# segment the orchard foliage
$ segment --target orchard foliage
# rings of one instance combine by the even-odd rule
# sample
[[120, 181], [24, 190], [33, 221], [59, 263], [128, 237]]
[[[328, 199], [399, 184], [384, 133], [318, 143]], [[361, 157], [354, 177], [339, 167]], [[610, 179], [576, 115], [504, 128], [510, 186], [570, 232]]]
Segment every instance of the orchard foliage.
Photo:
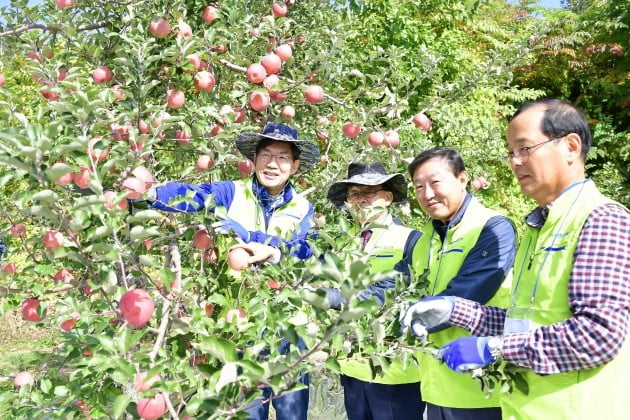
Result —
[[[335, 371], [338, 358], [367, 356], [375, 373], [387, 368], [390, 356], [412, 363], [414, 347], [399, 337], [398, 312], [411, 300], [424, 296], [422, 273], [416, 273], [411, 287], [401, 283], [383, 306], [352, 298], [379, 277], [370, 272], [366, 257], [353, 244], [352, 216], [335, 213], [324, 195], [331, 182], [344, 176], [350, 161], [381, 160], [390, 171], [406, 172], [406, 161], [427, 147], [444, 144], [461, 150], [474, 181], [470, 189], [488, 204], [519, 218], [527, 208], [503, 160], [505, 120], [518, 104], [543, 93], [513, 84], [513, 70], [532, 51], [537, 22], [523, 17], [523, 10], [500, 1], [445, 0], [291, 1], [205, 1], [197, 0], [121, 1], [45, 1], [36, 6], [13, 0], [0, 17], [0, 190], [3, 195], [0, 226], [13, 265], [0, 271], [0, 286], [6, 310], [25, 309], [29, 320], [60, 329], [60, 340], [52, 351], [55, 361], [33, 369], [18, 389], [1, 388], [0, 412], [7, 417], [120, 417], [167, 411], [169, 417], [244, 417], [244, 408], [260, 395], [259, 384], [268, 384], [280, 393], [295, 389], [297, 376], [324, 364]], [[260, 130], [267, 121], [283, 121], [297, 127], [301, 137], [317, 140], [323, 157], [317, 168], [294, 175], [294, 183], [317, 207], [318, 238], [312, 242], [320, 261], [283, 260], [280, 264], [231, 270], [227, 258], [232, 240], [211, 231], [214, 216], [206, 212], [187, 214], [160, 213], [127, 200], [140, 197], [153, 183], [174, 180], [199, 183], [250, 176], [251, 166], [233, 147], [233, 139], [241, 133]], [[329, 310], [320, 287], [339, 287], [351, 303], [341, 311]], [[419, 225], [423, 219], [412, 197], [407, 224]], [[282, 339], [294, 344], [285, 356], [277, 353]], [[298, 336], [306, 341], [307, 351], [296, 348]]]

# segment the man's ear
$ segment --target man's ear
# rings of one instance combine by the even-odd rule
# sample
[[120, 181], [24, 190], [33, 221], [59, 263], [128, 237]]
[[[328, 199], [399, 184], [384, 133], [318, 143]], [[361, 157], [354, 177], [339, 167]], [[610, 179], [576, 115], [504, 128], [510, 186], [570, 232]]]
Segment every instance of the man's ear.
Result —
[[575, 133], [570, 133], [564, 137], [564, 139], [568, 152], [567, 158], [569, 163], [573, 163], [577, 160], [582, 160], [582, 143], [581, 139], [579, 135]]
[[299, 168], [300, 164], [300, 160], [298, 159], [299, 160], [294, 160], [292, 166], [291, 171], [291, 175], [295, 174]]
[[457, 177], [460, 182], [463, 186], [464, 191], [465, 190], [467, 186], [469, 179], [468, 173], [466, 171], [462, 171]]

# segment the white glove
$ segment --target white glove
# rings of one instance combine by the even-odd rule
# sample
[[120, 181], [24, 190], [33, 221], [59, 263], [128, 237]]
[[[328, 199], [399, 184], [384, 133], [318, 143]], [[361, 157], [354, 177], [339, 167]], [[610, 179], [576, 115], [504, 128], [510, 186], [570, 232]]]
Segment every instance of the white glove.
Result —
[[421, 300], [410, 306], [401, 318], [402, 334], [405, 335], [410, 327], [414, 335], [422, 339], [426, 338], [431, 329], [443, 324], [447, 323], [455, 305], [455, 298], [451, 296], [433, 296]]

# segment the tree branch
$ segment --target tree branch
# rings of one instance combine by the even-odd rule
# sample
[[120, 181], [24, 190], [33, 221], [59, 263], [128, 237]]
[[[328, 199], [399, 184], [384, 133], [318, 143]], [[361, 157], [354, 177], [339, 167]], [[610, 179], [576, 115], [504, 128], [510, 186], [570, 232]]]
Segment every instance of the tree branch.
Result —
[[[14, 35], [18, 35], [24, 32], [31, 30], [41, 30], [51, 32], [60, 32], [63, 28], [63, 26], [54, 24], [49, 24], [34, 23], [26, 25], [4, 32], [0, 32], [0, 37], [2, 37]], [[109, 22], [105, 21], [94, 23], [93, 24], [83, 25], [77, 27], [76, 31], [84, 31], [97, 29], [105, 27]]]

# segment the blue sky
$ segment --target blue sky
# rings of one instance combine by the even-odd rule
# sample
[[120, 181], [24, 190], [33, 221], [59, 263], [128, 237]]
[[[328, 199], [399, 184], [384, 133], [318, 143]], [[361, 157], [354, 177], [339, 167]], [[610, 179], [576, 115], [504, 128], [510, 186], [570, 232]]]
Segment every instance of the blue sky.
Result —
[[[560, 0], [540, 0], [538, 4], [549, 7], [554, 7], [559, 8], [560, 6]], [[10, 0], [0, 0], [0, 6], [6, 6], [10, 4]], [[40, 3], [44, 0], [30, 0], [29, 3], [33, 4]]]

